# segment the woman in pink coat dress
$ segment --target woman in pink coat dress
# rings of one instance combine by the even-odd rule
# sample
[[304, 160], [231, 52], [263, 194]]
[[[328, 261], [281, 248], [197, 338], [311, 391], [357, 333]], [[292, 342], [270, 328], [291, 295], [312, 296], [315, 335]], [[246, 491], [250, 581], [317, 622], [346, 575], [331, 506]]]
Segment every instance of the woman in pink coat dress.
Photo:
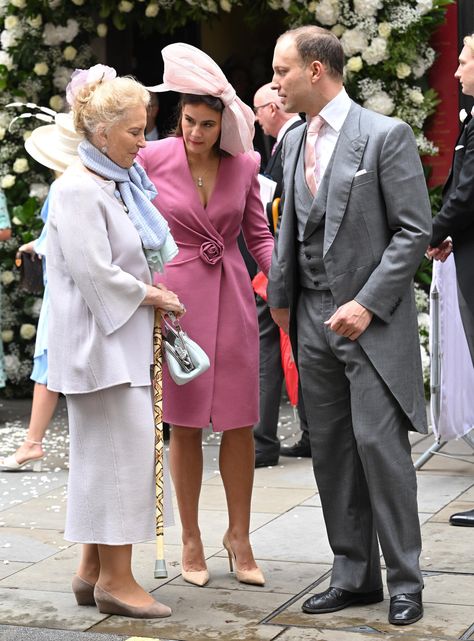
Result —
[[164, 420], [171, 423], [170, 462], [182, 525], [182, 575], [187, 582], [202, 586], [209, 580], [198, 522], [198, 504], [202, 480], [202, 429], [211, 423], [214, 431], [222, 433], [219, 461], [228, 506], [229, 522], [223, 541], [239, 581], [256, 585], [264, 585], [264, 576], [255, 562], [249, 540], [250, 507], [254, 468], [254, 446], [252, 428], [259, 418], [258, 333], [254, 294], [236, 241], [241, 228], [249, 249], [264, 272], [268, 273], [274, 241], [268, 229], [259, 195], [258, 162], [252, 149], [254, 116], [250, 108], [239, 100], [220, 69], [206, 54], [189, 45], [179, 43], [166, 47], [162, 52], [165, 63], [164, 84], [150, 90], [176, 90], [182, 93], [176, 136], [150, 143], [139, 153], [139, 159], [159, 193], [154, 203], [166, 220], [179, 249], [178, 256], [166, 266], [161, 282], [177, 294], [187, 307], [181, 326], [209, 355], [211, 366], [208, 371], [184, 386], [177, 386], [165, 371], [164, 378]]

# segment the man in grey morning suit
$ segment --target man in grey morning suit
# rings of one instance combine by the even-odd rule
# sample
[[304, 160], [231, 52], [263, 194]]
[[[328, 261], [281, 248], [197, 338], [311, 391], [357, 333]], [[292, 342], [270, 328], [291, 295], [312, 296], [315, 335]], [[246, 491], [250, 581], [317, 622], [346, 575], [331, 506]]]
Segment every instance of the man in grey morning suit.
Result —
[[[378, 540], [384, 556], [390, 600], [389, 622], [398, 625], [410, 624], [422, 618], [422, 578], [419, 566], [421, 540], [416, 497], [416, 478], [410, 454], [408, 430], [427, 431], [416, 311], [411, 280], [427, 247], [431, 232], [431, 214], [426, 185], [413, 134], [407, 124], [363, 109], [349, 99], [342, 84], [343, 54], [338, 38], [319, 27], [301, 27], [283, 34], [276, 43], [273, 62], [273, 83], [287, 111], [307, 113], [309, 124], [286, 134], [283, 156], [285, 194], [280, 231], [270, 273], [268, 297], [274, 321], [289, 332], [297, 357], [309, 427], [314, 469], [334, 560], [330, 588], [304, 601], [303, 611], [315, 614], [337, 611], [355, 603], [376, 603], [383, 599]], [[306, 130], [322, 117], [323, 123], [311, 152], [316, 161], [314, 174], [304, 174], [309, 165]]]

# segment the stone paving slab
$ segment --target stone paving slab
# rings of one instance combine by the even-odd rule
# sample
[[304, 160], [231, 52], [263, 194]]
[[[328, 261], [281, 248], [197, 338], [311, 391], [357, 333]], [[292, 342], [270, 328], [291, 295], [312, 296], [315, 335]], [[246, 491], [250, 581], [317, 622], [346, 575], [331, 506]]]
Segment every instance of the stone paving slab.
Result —
[[418, 474], [418, 507], [421, 512], [436, 512], [443, 508], [443, 506], [457, 498], [469, 488], [473, 485], [473, 477], [455, 476], [442, 476], [426, 472]]
[[430, 521], [422, 526], [422, 536], [423, 546], [421, 558], [421, 565], [424, 570], [431, 570], [460, 573], [471, 573], [473, 580], [472, 587], [474, 592], [474, 535], [473, 528], [453, 527], [446, 523], [438, 523]]
[[270, 523], [252, 534], [252, 543], [255, 556], [260, 559], [272, 559], [276, 561], [287, 561], [332, 564], [333, 555], [328, 542], [322, 515], [322, 510], [318, 508], [298, 506], [278, 516]]
[[60, 592], [30, 589], [16, 590], [0, 587], [0, 624], [16, 625], [46, 628], [73, 630], [87, 630], [107, 616], [98, 612], [97, 608], [88, 606], [79, 607], [68, 592]]
[[470, 488], [459, 497], [460, 500], [470, 502], [472, 503], [474, 508], [474, 477], [472, 478], [473, 482]]
[[321, 499], [319, 493], [315, 493], [315, 494], [301, 504], [303, 506], [313, 507], [317, 507], [321, 508], [322, 507], [321, 503]]
[[[426, 435], [422, 435], [417, 433], [410, 434], [410, 442], [412, 446], [412, 452], [420, 454], [430, 448], [436, 441], [435, 435], [430, 430], [430, 433]], [[440, 451], [443, 453], [452, 454], [465, 454], [469, 455], [473, 453], [473, 451], [463, 438], [457, 438], [449, 441], [445, 443]], [[431, 417], [429, 416], [427, 421], [431, 422]]]
[[[469, 502], [459, 500], [455, 500], [450, 503], [430, 518], [430, 521], [433, 522], [448, 523], [451, 515], [458, 512], [462, 512], [474, 509], [474, 500]], [[455, 534], [453, 531], [453, 537]], [[463, 497], [465, 495], [460, 495]], [[455, 525], [456, 529], [458, 529]]]
[[4, 559], [0, 561], [0, 580], [1, 580], [27, 568], [31, 567], [32, 563], [22, 562], [13, 562]]
[[[10, 626], [0, 626], [0, 641], [131, 641], [122, 635], [111, 635], [70, 631], [34, 628], [29, 628]], [[167, 641], [163, 639], [155, 641]], [[147, 641], [153, 641], [151, 638]]]
[[[388, 623], [389, 600], [385, 599], [382, 603], [365, 606], [354, 606], [335, 613], [316, 615], [309, 615], [301, 612], [301, 605], [308, 595], [293, 604], [286, 610], [271, 619], [272, 623], [283, 625], [292, 625], [340, 630], [362, 626], [366, 626], [384, 634], [395, 634], [404, 639], [406, 634], [416, 638], [419, 634], [430, 639], [437, 638], [459, 639], [474, 622], [474, 609], [470, 606], [424, 602], [424, 616], [422, 620], [412, 625], [398, 628], [396, 633], [393, 626]], [[372, 639], [372, 635], [367, 635], [367, 639]]]
[[218, 639], [228, 641], [271, 641], [280, 633], [281, 629], [274, 626], [259, 625], [259, 621], [280, 606], [286, 599], [281, 595], [260, 591], [256, 588], [248, 590], [237, 589], [227, 590], [167, 585], [153, 595], [173, 609], [173, 614], [170, 618], [152, 621], [131, 620], [123, 617], [112, 616], [93, 626], [93, 631], [142, 636], [155, 636], [184, 641], [205, 641]]
[[465, 605], [470, 606], [472, 609], [474, 605], [474, 576], [467, 574], [452, 574], [444, 573], [436, 574], [436, 573], [429, 576], [425, 576], [425, 587], [423, 591], [423, 597], [427, 602], [448, 604]]
[[[63, 592], [70, 592], [73, 599], [70, 586], [72, 577], [76, 570], [80, 554], [80, 545], [72, 545], [66, 549], [59, 551], [37, 563], [24, 566], [18, 571], [0, 581], [0, 587], [7, 587], [19, 589], [27, 589], [33, 587], [37, 590], [45, 590]], [[133, 570], [137, 581], [149, 591], [156, 589], [166, 582], [174, 579], [180, 575], [181, 569], [181, 546], [165, 545], [165, 555], [168, 578], [158, 580], [154, 578], [155, 552], [155, 543], [150, 543], [136, 544], [133, 548]], [[217, 548], [205, 548], [206, 557], [210, 556], [221, 550]]]
[[5, 509], [0, 512], [0, 518], [3, 524], [9, 527], [25, 527], [31, 524], [38, 528], [55, 530], [60, 531], [64, 529], [66, 509], [66, 485], [61, 485], [36, 498], [30, 499], [25, 502], [10, 508]]
[[[422, 565], [425, 571], [425, 620], [406, 628], [397, 628], [387, 623], [388, 598], [384, 603], [345, 610], [332, 615], [310, 616], [300, 612], [301, 601], [314, 591], [319, 591], [328, 586], [331, 558], [310, 459], [281, 458], [278, 467], [256, 469], [251, 538], [255, 554], [268, 580], [264, 588], [239, 584], [230, 573], [221, 538], [227, 526], [225, 499], [217, 464], [220, 435], [204, 431], [204, 480], [200, 517], [211, 580], [204, 589], [185, 584], [180, 575], [181, 531], [179, 524], [165, 530], [165, 546], [168, 578], [159, 582], [153, 578], [155, 543], [151, 542], [134, 546], [134, 570], [139, 581], [159, 599], [175, 609], [172, 618], [149, 622], [102, 615], [94, 608], [81, 608], [76, 605], [69, 585], [81, 548], [62, 539], [65, 511], [65, 483], [67, 475], [67, 439], [65, 413], [59, 413], [48, 435], [47, 473], [0, 474], [0, 579], [0, 641], [93, 641], [124, 641], [130, 637], [168, 641], [275, 641], [445, 641], [463, 638], [474, 640], [474, 578], [473, 529], [448, 526], [449, 514], [474, 507], [474, 465], [474, 451], [462, 440], [450, 443], [441, 451], [461, 455], [466, 461], [434, 457], [418, 472], [420, 517], [423, 539]], [[290, 407], [282, 406], [280, 438], [288, 444], [299, 439], [300, 434]], [[15, 419], [14, 402], [9, 415], [13, 422], [0, 436], [6, 434], [12, 447], [22, 435], [30, 405], [25, 403], [23, 423]], [[433, 436], [410, 434], [415, 459], [433, 443]], [[41, 551], [39, 561], [8, 560], [7, 554], [28, 554], [27, 550]], [[20, 536], [29, 539], [23, 551]], [[18, 636], [1, 635], [13, 630]], [[11, 545], [2, 549], [2, 541]]]
[[[58, 488], [65, 485], [67, 481], [67, 470], [58, 470], [54, 472], [43, 473], [21, 470], [17, 472], [2, 471], [0, 475], [0, 510], [9, 509], [19, 504], [24, 502], [52, 492]], [[0, 519], [3, 517], [0, 511]]]
[[0, 528], [0, 556], [1, 560], [13, 561], [31, 563], [40, 561], [55, 554], [63, 547], [67, 547], [71, 545], [63, 540], [61, 535], [53, 530], [49, 530], [18, 528]]
[[428, 472], [441, 474], [450, 476], [457, 475], [472, 479], [474, 468], [473, 466], [474, 458], [469, 452], [469, 456], [465, 453], [462, 458], [471, 460], [463, 460], [455, 458], [450, 458], [443, 456], [436, 455], [426, 462], [422, 468], [422, 472]]
[[388, 633], [377, 633], [363, 625], [358, 632], [339, 630], [333, 630], [325, 628], [314, 629], [314, 628], [309, 629], [295, 626], [287, 629], [278, 637], [278, 641], [401, 641], [434, 641], [437, 639], [441, 641], [445, 641], [446, 637], [425, 636], [423, 633], [420, 635], [416, 633], [413, 636], [409, 631], [405, 630], [403, 634], [398, 632]]
[[418, 514], [420, 525], [421, 526], [432, 519], [433, 515], [434, 514], [430, 513], [419, 512]]
[[[300, 592], [317, 579], [325, 575], [330, 569], [329, 565], [284, 562], [264, 561], [258, 560], [258, 563], [265, 575], [266, 581], [265, 586], [259, 588], [257, 594], [268, 592], [290, 595]], [[218, 556], [208, 559], [207, 563], [210, 575], [210, 580], [206, 587], [210, 589], [239, 590], [255, 592], [255, 586], [251, 586], [237, 583], [234, 575], [229, 572], [227, 556]], [[189, 586], [179, 575], [173, 582], [173, 586]]]
[[[432, 571], [424, 571], [424, 581], [423, 600], [427, 602], [460, 605], [474, 606], [474, 576], [470, 574], [447, 573]], [[323, 591], [329, 587], [329, 577], [317, 584], [317, 588], [305, 594], [305, 599], [311, 594]], [[386, 587], [386, 572], [382, 568], [382, 578], [385, 592], [387, 592]]]

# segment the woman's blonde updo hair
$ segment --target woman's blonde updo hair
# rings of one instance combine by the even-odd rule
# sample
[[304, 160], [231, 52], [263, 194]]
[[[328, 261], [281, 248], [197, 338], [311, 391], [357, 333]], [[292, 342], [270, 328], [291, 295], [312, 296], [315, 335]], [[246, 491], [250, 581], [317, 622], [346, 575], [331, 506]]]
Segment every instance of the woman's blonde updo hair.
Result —
[[135, 80], [129, 77], [117, 77], [110, 80], [88, 83], [81, 88], [75, 97], [73, 106], [74, 118], [74, 124], [77, 132], [82, 133], [89, 141], [100, 125], [107, 131], [110, 127], [121, 119], [129, 109], [142, 105], [146, 108], [150, 100], [149, 92], [145, 87]]

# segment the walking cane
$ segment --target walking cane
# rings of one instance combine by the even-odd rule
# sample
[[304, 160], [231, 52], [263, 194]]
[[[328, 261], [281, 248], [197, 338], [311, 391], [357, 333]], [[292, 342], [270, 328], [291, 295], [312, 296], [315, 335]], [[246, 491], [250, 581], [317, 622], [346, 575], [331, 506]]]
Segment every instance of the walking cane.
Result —
[[162, 345], [161, 322], [161, 315], [158, 309], [155, 310], [153, 337], [154, 364], [153, 367], [153, 397], [155, 432], [155, 474], [156, 496], [156, 556], [154, 572], [154, 578], [156, 579], [168, 577], [164, 555], [164, 489], [163, 456], [164, 448], [162, 414]]

